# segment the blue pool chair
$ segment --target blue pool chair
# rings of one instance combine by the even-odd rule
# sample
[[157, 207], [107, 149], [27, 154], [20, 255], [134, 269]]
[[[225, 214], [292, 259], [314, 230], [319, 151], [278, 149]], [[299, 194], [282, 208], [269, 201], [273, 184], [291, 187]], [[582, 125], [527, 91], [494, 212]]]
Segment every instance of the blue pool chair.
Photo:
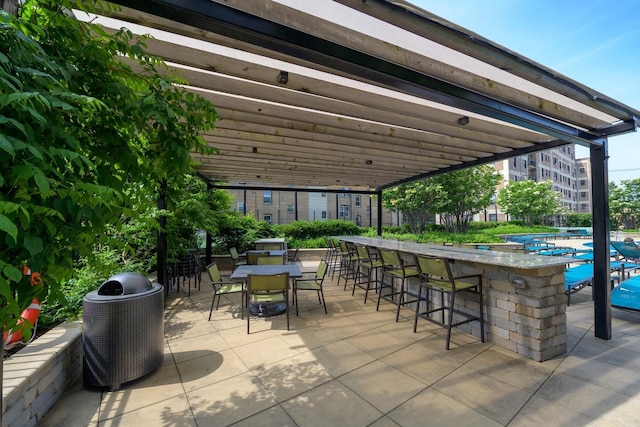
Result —
[[619, 309], [633, 311], [640, 311], [640, 276], [636, 276], [626, 280], [612, 290], [611, 295], [611, 306]]
[[[594, 267], [592, 263], [587, 263], [565, 269], [565, 293], [567, 296], [567, 305], [570, 306], [570, 298], [571, 294], [575, 293], [592, 284], [594, 273]], [[626, 268], [626, 264], [621, 262], [611, 262], [610, 267], [611, 271], [621, 271]]]

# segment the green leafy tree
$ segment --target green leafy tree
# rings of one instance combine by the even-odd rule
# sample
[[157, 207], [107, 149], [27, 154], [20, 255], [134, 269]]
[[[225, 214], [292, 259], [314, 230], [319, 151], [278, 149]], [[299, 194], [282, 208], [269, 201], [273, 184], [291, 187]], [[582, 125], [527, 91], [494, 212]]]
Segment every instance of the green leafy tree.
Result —
[[498, 203], [506, 213], [513, 217], [524, 220], [529, 227], [535, 223], [542, 223], [545, 216], [550, 216], [556, 214], [562, 214], [566, 213], [563, 207], [560, 199], [560, 195], [557, 191], [553, 190], [551, 181], [538, 182], [531, 180], [509, 182], [507, 186], [501, 189], [498, 194]]
[[637, 228], [640, 217], [640, 177], [632, 180], [622, 180], [619, 185], [614, 182], [609, 183], [609, 204], [610, 218], [612, 226], [619, 227], [621, 226], [627, 229]]
[[[130, 209], [133, 203], [123, 190], [128, 182], [143, 183], [152, 195], [163, 179], [176, 187], [192, 169], [190, 152], [211, 153], [200, 132], [211, 129], [218, 116], [209, 101], [186, 90], [178, 79], [169, 75], [164, 64], [144, 53], [144, 39], [138, 40], [125, 29], [110, 35], [93, 24], [80, 22], [69, 15], [72, 3], [65, 0], [28, 0], [23, 6], [20, 20], [0, 12], [0, 242], [0, 295], [3, 305], [0, 322], [9, 328], [15, 325], [21, 311], [33, 297], [54, 301], [62, 296], [58, 285], [71, 275], [74, 256], [90, 256], [98, 238], [111, 240], [103, 243], [115, 248], [123, 244], [104, 231], [106, 227], [119, 228], [123, 217], [135, 215]], [[31, 287], [29, 277], [23, 276], [21, 266], [25, 264], [42, 275], [44, 286]], [[73, 8], [93, 6], [93, 2], [73, 2]]]
[[470, 221], [473, 215], [481, 211], [490, 204], [497, 185], [500, 181], [501, 175], [490, 165], [477, 166], [444, 174], [430, 179], [431, 184], [441, 188], [443, 192], [439, 199], [438, 209], [441, 214], [448, 232], [467, 233]]
[[426, 225], [438, 211], [443, 191], [439, 185], [431, 183], [429, 180], [422, 180], [407, 184], [403, 184], [393, 188], [383, 191], [382, 196], [382, 204], [389, 211], [403, 214], [404, 221], [409, 227], [412, 233], [420, 234], [424, 229]]

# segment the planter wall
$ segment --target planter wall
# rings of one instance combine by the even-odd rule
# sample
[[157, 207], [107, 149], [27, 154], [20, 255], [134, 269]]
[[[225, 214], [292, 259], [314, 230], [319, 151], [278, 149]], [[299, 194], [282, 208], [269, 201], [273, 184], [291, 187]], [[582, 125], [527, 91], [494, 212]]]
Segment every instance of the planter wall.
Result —
[[78, 322], [71, 322], [57, 326], [3, 362], [3, 408], [2, 427], [17, 427], [36, 426], [41, 419], [63, 393], [67, 387], [82, 375], [82, 324]]

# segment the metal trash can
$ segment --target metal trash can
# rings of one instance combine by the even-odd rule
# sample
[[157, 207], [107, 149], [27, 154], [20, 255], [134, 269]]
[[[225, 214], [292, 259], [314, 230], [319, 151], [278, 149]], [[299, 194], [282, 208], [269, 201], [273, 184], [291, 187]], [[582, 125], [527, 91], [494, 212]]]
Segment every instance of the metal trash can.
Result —
[[164, 316], [164, 297], [163, 286], [157, 283], [151, 283], [145, 276], [135, 273], [121, 273], [111, 277], [101, 285], [99, 289], [88, 293], [83, 300], [83, 380], [85, 387], [108, 387], [112, 390], [117, 390], [123, 384], [151, 373], [162, 363], [164, 355]]

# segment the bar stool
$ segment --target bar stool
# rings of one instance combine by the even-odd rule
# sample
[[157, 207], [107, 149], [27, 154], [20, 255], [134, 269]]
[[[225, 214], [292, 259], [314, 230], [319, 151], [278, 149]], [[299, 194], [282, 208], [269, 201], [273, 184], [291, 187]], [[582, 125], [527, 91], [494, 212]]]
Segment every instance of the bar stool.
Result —
[[[420, 272], [421, 283], [419, 289], [414, 321], [414, 334], [417, 330], [418, 318], [422, 318], [447, 329], [446, 347], [448, 351], [450, 346], [451, 331], [453, 327], [468, 323], [476, 320], [480, 322], [480, 330], [481, 342], [485, 342], [484, 333], [484, 313], [482, 287], [482, 274], [459, 276], [453, 277], [448, 260], [424, 255], [415, 255], [416, 263]], [[462, 292], [474, 294], [478, 297], [479, 312], [475, 314], [456, 306], [456, 296]], [[433, 304], [432, 292], [440, 293], [439, 305]], [[420, 301], [425, 301], [426, 309], [421, 311]], [[434, 318], [432, 314], [440, 312], [440, 319]], [[458, 317], [455, 322], [453, 316], [454, 312]], [[446, 322], [444, 315], [446, 310], [448, 315]], [[469, 283], [469, 281], [477, 281], [477, 283]], [[424, 290], [425, 297], [421, 296]]]
[[340, 286], [340, 281], [344, 278], [345, 282], [344, 287], [345, 291], [347, 286], [349, 279], [355, 279], [355, 269], [357, 265], [357, 254], [354, 247], [349, 246], [346, 241], [338, 241], [339, 249], [340, 261], [338, 273], [338, 278], [337, 285]]
[[333, 238], [326, 236], [324, 237], [325, 241], [327, 250], [326, 251], [324, 259], [328, 266], [328, 272], [331, 272], [332, 281], [334, 277], [334, 273], [338, 266], [339, 258], [339, 252], [336, 246], [336, 244]]
[[[383, 265], [383, 273], [380, 285], [376, 310], [379, 311], [380, 302], [383, 297], [383, 289], [390, 288], [390, 293], [384, 296], [385, 299], [397, 305], [396, 316], [396, 323], [399, 319], [400, 307], [417, 301], [418, 299], [406, 300], [404, 295], [409, 295], [416, 299], [417, 296], [408, 290], [405, 284], [407, 278], [416, 277], [420, 274], [415, 265], [408, 265], [403, 262], [398, 251], [380, 248], [379, 250]], [[394, 282], [399, 279], [400, 281], [400, 288], [396, 291], [394, 287]], [[389, 284], [385, 284], [385, 276], [390, 278]], [[394, 296], [399, 296], [396, 302]]]
[[[376, 254], [374, 254], [370, 247], [363, 245], [356, 245], [356, 249], [359, 257], [359, 268], [367, 270], [366, 277], [363, 273], [359, 275], [360, 279], [367, 279], [365, 280], [356, 280], [356, 281], [352, 290], [352, 297], [355, 293], [356, 286], [365, 290], [365, 295], [364, 302], [366, 305], [369, 290], [374, 289], [378, 292], [380, 280], [379, 279], [378, 271], [383, 268], [383, 264]], [[375, 272], [375, 280], [372, 281], [374, 270]]]

